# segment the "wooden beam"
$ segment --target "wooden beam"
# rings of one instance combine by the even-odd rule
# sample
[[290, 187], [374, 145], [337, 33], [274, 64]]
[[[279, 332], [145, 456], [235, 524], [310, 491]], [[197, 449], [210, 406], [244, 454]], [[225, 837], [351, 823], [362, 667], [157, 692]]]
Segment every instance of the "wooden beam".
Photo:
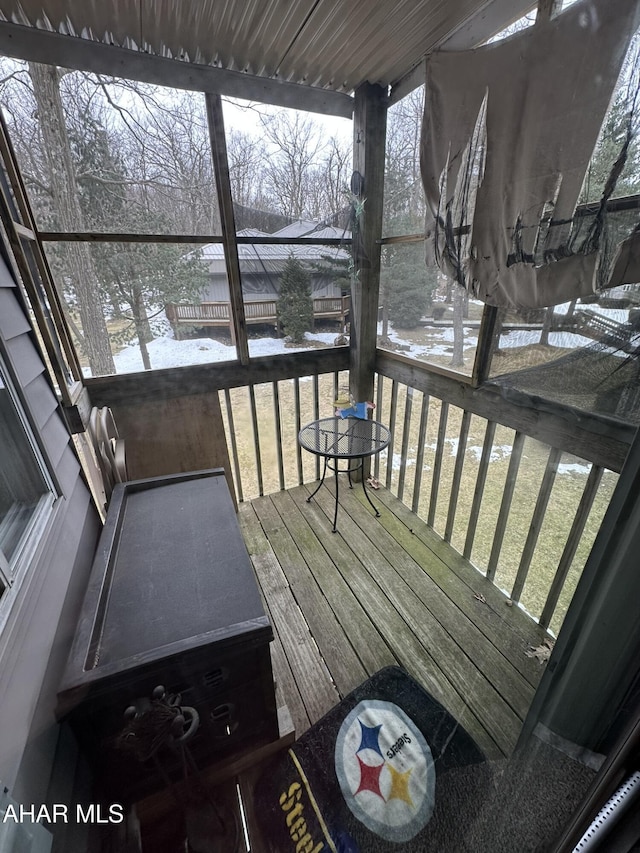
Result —
[[452, 51], [466, 50], [483, 44], [498, 33], [536, 8], [536, 3], [529, 0], [490, 0], [484, 7], [471, 17], [466, 20], [460, 27], [439, 45], [439, 50]]
[[250, 75], [242, 72], [166, 58], [96, 41], [8, 22], [0, 22], [0, 53], [14, 58], [91, 72], [185, 90], [206, 92], [323, 114], [351, 118], [354, 104], [353, 98], [344, 93]]
[[169, 398], [259, 384], [299, 377], [308, 377], [316, 374], [347, 370], [349, 362], [349, 349], [345, 346], [255, 358], [251, 358], [249, 365], [242, 365], [235, 361], [197, 365], [102, 377], [88, 377], [86, 382], [93, 404], [100, 406], [143, 399]]
[[221, 95], [207, 93], [206, 98], [206, 107], [219, 206], [226, 267], [231, 308], [231, 331], [241, 364], [247, 364], [249, 360], [248, 342], [240, 268], [236, 238], [236, 230], [228, 163]]
[[379, 374], [397, 380], [480, 416], [520, 431], [536, 439], [614, 471], [620, 472], [636, 430], [635, 426], [606, 416], [590, 413], [511, 389], [507, 397], [497, 388], [488, 384], [476, 389], [462, 377], [453, 378], [404, 356], [378, 349], [376, 367]]
[[352, 234], [355, 274], [352, 284], [351, 317], [351, 336], [350, 391], [357, 401], [372, 400], [376, 349], [381, 247], [379, 242], [382, 226], [387, 104], [386, 92], [382, 87], [367, 83], [358, 88], [355, 98], [352, 189], [355, 212]]
[[[114, 242], [202, 244], [211, 243], [224, 243], [224, 238], [219, 234], [166, 234], [131, 232], [107, 232], [93, 231], [73, 232], [51, 231], [38, 231], [40, 242]], [[322, 245], [339, 247], [351, 243], [351, 238], [326, 238], [317, 239], [312, 236], [292, 237], [279, 237], [271, 235], [259, 236], [246, 236], [236, 235], [237, 245]], [[606, 212], [620, 212], [640, 209], [640, 194], [610, 198], [605, 205]], [[382, 245], [425, 243], [424, 233], [382, 237], [377, 242]], [[597, 213], [601, 206], [600, 202], [577, 205], [575, 216], [592, 216]], [[469, 233], [469, 226], [453, 229], [454, 234]], [[35, 233], [29, 230], [24, 236], [33, 239]]]
[[[55, 232], [39, 232], [40, 241], [45, 242], [113, 242], [197, 244], [224, 243], [224, 237], [220, 235], [199, 235], [151, 234], [127, 232]], [[308, 237], [240, 236], [236, 235], [236, 243], [246, 245], [321, 245], [341, 247], [351, 242], [351, 238], [329, 238], [315, 239]]]
[[480, 385], [489, 378], [492, 359], [496, 345], [499, 341], [502, 323], [498, 321], [505, 314], [495, 307], [484, 304], [478, 338], [472, 374], [473, 385]]
[[563, 0], [538, 0], [536, 20], [534, 24], [538, 25], [549, 21], [562, 11]]
[[[432, 48], [432, 50], [461, 51], [479, 46], [515, 21], [535, 8], [535, 4], [528, 0], [489, 0]], [[425, 82], [424, 58], [414, 68], [392, 85], [389, 97], [389, 106], [393, 105]]]

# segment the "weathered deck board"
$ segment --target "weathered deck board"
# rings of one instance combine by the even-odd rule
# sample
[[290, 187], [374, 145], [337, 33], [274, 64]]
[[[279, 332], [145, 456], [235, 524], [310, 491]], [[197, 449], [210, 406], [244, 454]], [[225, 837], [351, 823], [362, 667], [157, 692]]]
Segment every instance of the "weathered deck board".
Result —
[[[443, 653], [458, 658], [460, 648], [474, 667], [492, 672], [492, 682], [500, 695], [509, 697], [509, 703], [521, 720], [526, 713], [530, 702], [530, 686], [522, 675], [517, 672], [495, 645], [474, 623], [473, 601], [480, 609], [482, 605], [468, 588], [450, 585], [447, 594], [431, 577], [429, 571], [432, 564], [436, 563], [436, 570], [442, 566], [440, 559], [426, 548], [421, 555], [413, 555], [407, 550], [413, 543], [403, 541], [403, 526], [393, 514], [386, 513], [378, 519], [367, 512], [358, 514], [358, 525], [371, 544], [391, 560], [396, 573], [401, 576], [413, 591], [434, 622], [434, 628], [442, 628], [437, 634], [439, 647]], [[341, 490], [341, 504], [345, 511], [355, 513], [354, 503], [362, 496], [360, 490]], [[408, 533], [410, 539], [416, 538]], [[386, 526], [380, 523], [384, 519]]]
[[[290, 587], [269, 543], [265, 540], [261, 541], [261, 528], [255, 513], [244, 512], [242, 518], [242, 528], [276, 635], [282, 646], [289, 667], [310, 722], [315, 722], [339, 701], [339, 696], [302, 612], [292, 597]], [[276, 683], [287, 676], [275, 659]], [[295, 724], [299, 726], [299, 711], [295, 716], [290, 707]], [[286, 681], [282, 687], [289, 705]]]
[[[404, 534], [401, 538], [402, 546], [410, 551], [413, 543], [421, 543], [441, 561], [418, 561], [422, 565], [428, 565], [429, 574], [442, 589], [455, 588], [461, 581], [472, 593], [471, 600], [463, 594], [462, 601], [470, 602], [473, 609], [472, 619], [495, 644], [533, 687], [537, 687], [541, 674], [539, 663], [523, 654], [529, 644], [538, 645], [547, 634], [545, 630], [535, 623], [517, 606], [507, 607], [508, 599], [497, 587], [445, 542], [428, 526], [420, 522], [412, 512], [388, 492], [382, 490], [375, 495], [405, 527], [409, 534], [409, 540]], [[379, 520], [384, 526], [390, 523], [384, 513]], [[484, 603], [472, 596], [477, 593], [483, 597]], [[396, 533], [399, 529], [393, 522]]]
[[[542, 668], [524, 654], [529, 644], [538, 643], [542, 631], [515, 607], [505, 607], [505, 597], [402, 504], [382, 488], [373, 497], [382, 514], [376, 519], [359, 488], [343, 488], [341, 484], [337, 534], [331, 532], [334, 500], [332, 483], [307, 504], [311, 488], [303, 486], [240, 505], [239, 518], [277, 638], [273, 659], [279, 694], [289, 705], [298, 734], [368, 675], [387, 665], [397, 663], [405, 668], [464, 725], [490, 757], [511, 753]], [[484, 602], [474, 597], [474, 592], [483, 593]]]
[[[395, 626], [393, 638], [398, 645], [396, 652], [404, 666], [420, 667], [424, 663], [426, 670], [423, 676], [430, 676], [436, 685], [429, 691], [459, 718], [461, 705], [476, 718], [467, 725], [480, 741], [482, 735], [475, 721], [487, 732], [497, 723], [495, 738], [501, 750], [509, 749], [509, 744], [517, 738], [520, 726], [517, 716], [507, 704], [501, 701], [492, 684], [480, 675], [473, 663], [447, 633], [394, 566], [398, 555], [394, 552], [388, 552], [388, 557], [367, 538], [366, 534], [342, 504], [338, 531], [334, 538], [342, 536], [349, 542], [358, 541], [358, 555], [371, 587], [376, 588], [391, 604], [400, 618], [400, 626]], [[322, 489], [315, 499], [330, 516], [335, 499], [328, 489]], [[360, 507], [364, 512], [358, 514], [358, 521], [366, 525], [368, 519], [374, 518], [366, 508]], [[356, 512], [360, 506], [356, 499], [348, 510]], [[352, 497], [353, 493], [348, 488], [341, 491], [345, 496]]]
[[[351, 689], [382, 666], [398, 664], [396, 660], [360, 602], [355, 596], [324, 548], [318, 549], [319, 538], [309, 525], [304, 513], [286, 491], [271, 496], [285, 523], [290, 534], [295, 540], [312, 574], [340, 624], [343, 634], [355, 651], [359, 665], [358, 671], [352, 674], [358, 679], [350, 685]], [[332, 535], [327, 529], [323, 538]], [[364, 678], [359, 676], [364, 672]]]
[[253, 507], [264, 529], [269, 531], [269, 541], [287, 579], [294, 597], [304, 614], [310, 630], [327, 665], [338, 690], [343, 695], [353, 689], [366, 678], [367, 674], [351, 645], [345, 643], [345, 636], [327, 600], [311, 574], [298, 547], [300, 543], [297, 537], [292, 537], [273, 502], [269, 499], [264, 498], [253, 501]]

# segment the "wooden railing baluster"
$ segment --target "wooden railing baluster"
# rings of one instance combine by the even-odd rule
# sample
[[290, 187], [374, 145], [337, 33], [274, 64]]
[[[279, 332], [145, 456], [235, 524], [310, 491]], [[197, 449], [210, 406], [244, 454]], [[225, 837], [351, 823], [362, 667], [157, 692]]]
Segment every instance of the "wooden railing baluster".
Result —
[[455, 464], [444, 536], [445, 542], [451, 542], [452, 535], [455, 519], [458, 498], [465, 456], [471, 416], [471, 413], [465, 410], [462, 417]]
[[412, 511], [417, 514], [419, 505], [422, 477], [424, 462], [424, 452], [429, 406], [429, 396], [423, 393], [418, 434], [417, 450], [412, 505]]
[[275, 420], [275, 430], [277, 459], [279, 478], [279, 484], [280, 490], [285, 490], [285, 480], [282, 443], [282, 435], [279, 391], [278, 382], [272, 382], [274, 414]]
[[583, 532], [603, 475], [603, 470], [600, 466], [592, 465], [584, 490], [582, 495], [562, 554], [543, 609], [538, 623], [545, 629], [549, 627], [552, 618]]
[[387, 450], [387, 461], [385, 485], [387, 489], [391, 488], [393, 469], [393, 455], [395, 436], [395, 431], [398, 391], [398, 382], [392, 379], [392, 385], [390, 407], [389, 418], [390, 440]]
[[257, 479], [258, 483], [258, 492], [259, 496], [264, 496], [264, 491], [263, 476], [259, 438], [258, 421], [255, 394], [255, 385], [249, 385], [250, 408], [254, 440], [254, 447]]
[[470, 560], [481, 506], [491, 457], [497, 424], [492, 421], [487, 421], [481, 457], [479, 465], [467, 532], [463, 552], [463, 557]]
[[516, 432], [513, 444], [505, 485], [489, 560], [486, 575], [489, 580], [494, 581], [509, 515], [524, 444], [525, 436], [522, 432]]
[[427, 521], [430, 527], [434, 527], [439, 487], [446, 434], [449, 406], [447, 402], [441, 401], [441, 407], [432, 479], [429, 507]]
[[514, 601], [519, 601], [525, 584], [539, 535], [546, 512], [561, 456], [561, 451], [555, 448], [551, 448], [533, 514], [527, 537], [510, 597]]
[[295, 441], [296, 451], [296, 456], [298, 479], [298, 485], [303, 485], [304, 481], [304, 477], [301, 448], [297, 440], [298, 435], [302, 426], [301, 419], [300, 388], [299, 377], [293, 378], [294, 402], [294, 408], [296, 443]]
[[[376, 374], [376, 403], [375, 416], [379, 421], [382, 416], [383, 396], [383, 390], [384, 380], [381, 374]], [[378, 480], [380, 476], [380, 456], [379, 454], [375, 456], [374, 462], [373, 475]]]
[[[317, 373], [313, 377], [313, 416], [312, 420], [316, 420], [319, 419], [319, 378]], [[316, 480], [320, 479], [320, 456], [315, 456], [315, 468]]]
[[238, 454], [233, 413], [229, 389], [225, 389], [224, 394], [225, 406], [227, 415], [229, 440], [231, 445], [232, 456], [234, 468], [234, 472], [236, 489], [238, 502], [243, 502], [243, 491], [241, 473]]
[[405, 478], [407, 457], [409, 444], [412, 403], [414, 390], [411, 386], [406, 386], [405, 408], [401, 449], [401, 460], [398, 484], [398, 498], [403, 501]]

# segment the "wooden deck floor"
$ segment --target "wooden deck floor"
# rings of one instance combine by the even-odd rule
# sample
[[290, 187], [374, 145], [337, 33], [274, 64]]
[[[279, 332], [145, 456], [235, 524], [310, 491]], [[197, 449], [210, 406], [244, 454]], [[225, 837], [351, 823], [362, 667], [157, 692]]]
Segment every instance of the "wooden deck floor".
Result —
[[509, 607], [501, 593], [393, 496], [382, 488], [372, 496], [382, 512], [378, 520], [364, 499], [360, 485], [351, 490], [341, 485], [337, 534], [331, 532], [334, 501], [332, 486], [322, 488], [310, 503], [305, 502], [313, 487], [300, 487], [244, 503], [239, 508], [240, 523], [276, 635], [272, 653], [279, 702], [288, 704], [298, 736], [370, 674], [387, 665], [400, 664], [461, 722], [490, 758], [511, 753], [543, 667], [524, 653], [530, 645], [537, 645], [545, 633], [516, 607]]

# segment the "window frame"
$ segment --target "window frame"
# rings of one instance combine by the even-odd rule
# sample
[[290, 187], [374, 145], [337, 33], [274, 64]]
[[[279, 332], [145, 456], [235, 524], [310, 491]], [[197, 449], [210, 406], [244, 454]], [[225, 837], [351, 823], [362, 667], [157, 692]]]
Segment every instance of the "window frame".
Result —
[[2, 630], [22, 583], [29, 575], [29, 570], [47, 528], [60, 493], [49, 466], [32, 427], [26, 406], [20, 394], [7, 361], [0, 351], [0, 381], [7, 392], [24, 437], [21, 452], [30, 453], [43, 482], [44, 490], [24, 528], [13, 552], [9, 557], [0, 547], [0, 631]]

